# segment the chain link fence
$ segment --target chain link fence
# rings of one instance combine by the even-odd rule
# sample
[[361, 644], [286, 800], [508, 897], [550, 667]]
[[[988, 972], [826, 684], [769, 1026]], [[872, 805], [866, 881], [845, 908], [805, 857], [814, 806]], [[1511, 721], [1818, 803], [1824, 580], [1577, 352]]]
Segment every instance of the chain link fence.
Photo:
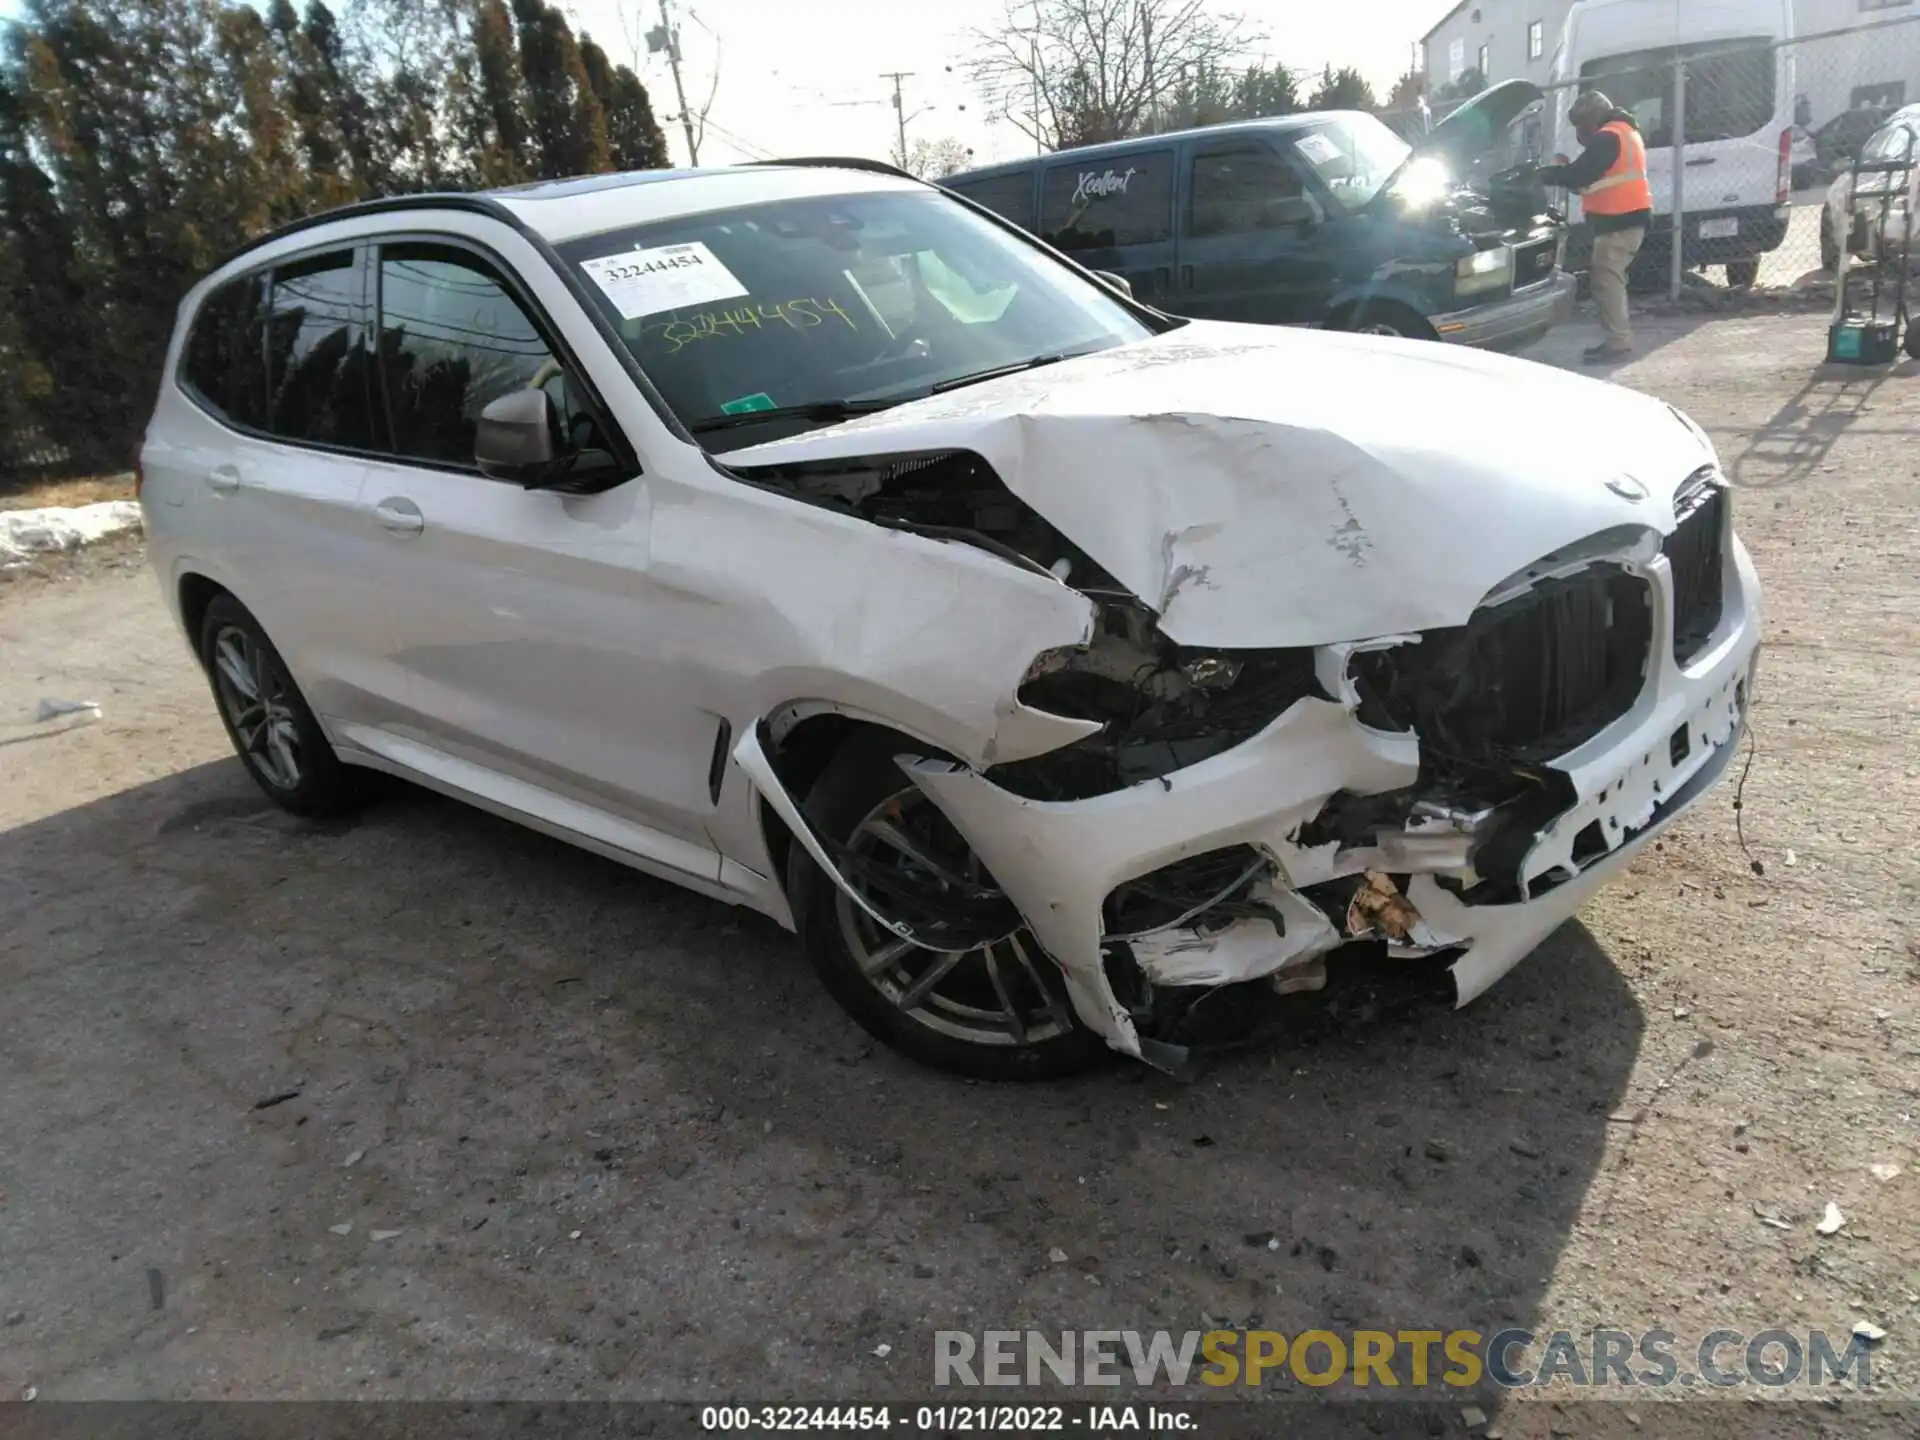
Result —
[[[1907, 156], [1908, 135], [1920, 160], [1920, 12], [1777, 42], [1761, 40], [1649, 46], [1585, 62], [1576, 76], [1547, 88], [1545, 101], [1513, 122], [1499, 146], [1473, 167], [1488, 173], [1530, 160], [1548, 164], [1578, 155], [1581, 148], [1566, 114], [1577, 92], [1596, 88], [1634, 117], [1646, 143], [1655, 214], [1631, 277], [1637, 290], [1681, 297], [1709, 286], [1829, 295], [1839, 250], [1849, 248], [1854, 266], [1889, 261], [1900, 253], [1916, 172], [1883, 168]], [[1570, 268], [1585, 268], [1587, 237], [1577, 198], [1568, 198]], [[1402, 111], [1384, 117], [1405, 135], [1442, 119], [1450, 104], [1418, 117]]]

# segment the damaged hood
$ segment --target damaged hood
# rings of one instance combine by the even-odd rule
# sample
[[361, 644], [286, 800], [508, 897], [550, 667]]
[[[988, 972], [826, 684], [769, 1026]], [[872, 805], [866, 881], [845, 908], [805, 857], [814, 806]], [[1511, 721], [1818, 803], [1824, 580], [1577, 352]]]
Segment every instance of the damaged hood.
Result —
[[1222, 648], [1291, 647], [1363, 639], [1464, 623], [1486, 595], [1551, 553], [1609, 530], [1672, 530], [1674, 490], [1714, 457], [1709, 444], [1668, 406], [1631, 390], [1524, 361], [1436, 343], [1195, 321], [1163, 336], [901, 405], [873, 416], [726, 455], [729, 468], [963, 450], [981, 455], [1008, 488], [1158, 613], [1162, 631], [1179, 644]]

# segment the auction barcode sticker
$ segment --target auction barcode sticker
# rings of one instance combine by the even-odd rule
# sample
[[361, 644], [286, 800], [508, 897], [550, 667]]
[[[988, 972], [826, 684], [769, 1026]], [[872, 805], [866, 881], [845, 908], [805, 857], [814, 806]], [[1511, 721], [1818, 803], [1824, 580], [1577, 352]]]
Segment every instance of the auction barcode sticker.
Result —
[[639, 319], [652, 314], [746, 295], [750, 292], [704, 244], [698, 241], [647, 249], [638, 249], [586, 261], [580, 267], [602, 289], [625, 319]]

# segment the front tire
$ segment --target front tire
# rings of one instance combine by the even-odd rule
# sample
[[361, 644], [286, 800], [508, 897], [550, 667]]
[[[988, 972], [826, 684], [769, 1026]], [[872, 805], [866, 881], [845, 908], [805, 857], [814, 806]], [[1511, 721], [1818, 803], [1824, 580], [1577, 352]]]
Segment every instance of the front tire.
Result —
[[1739, 289], [1751, 288], [1757, 281], [1759, 272], [1759, 262], [1756, 258], [1725, 263], [1725, 273], [1729, 287]]
[[1356, 333], [1395, 338], [1434, 340], [1439, 338], [1426, 320], [1409, 307], [1391, 302], [1367, 302], [1353, 307], [1336, 316], [1330, 328]]
[[[849, 879], [885, 915], [911, 911], [938, 949], [903, 940], [873, 920], [836, 885], [797, 843], [792, 846], [788, 880], [798, 926], [809, 958], [829, 993], [867, 1033], [913, 1060], [948, 1072], [988, 1080], [1040, 1080], [1072, 1075], [1102, 1062], [1111, 1052], [1074, 1014], [1057, 969], [954, 828], [893, 761], [903, 742], [880, 732], [854, 737], [829, 763], [804, 803], [807, 817]], [[946, 934], [924, 920], [937, 914], [954, 917]]]
[[279, 654], [253, 616], [232, 595], [222, 594], [210, 601], [201, 624], [199, 651], [224, 727], [249, 774], [274, 803], [295, 814], [314, 817], [335, 813], [358, 801], [365, 793], [358, 774], [339, 760]]
[[1831, 228], [1823, 215], [1820, 232], [1820, 256], [1822, 269], [1827, 272], [1837, 273], [1839, 262], [1839, 245], [1831, 231]]

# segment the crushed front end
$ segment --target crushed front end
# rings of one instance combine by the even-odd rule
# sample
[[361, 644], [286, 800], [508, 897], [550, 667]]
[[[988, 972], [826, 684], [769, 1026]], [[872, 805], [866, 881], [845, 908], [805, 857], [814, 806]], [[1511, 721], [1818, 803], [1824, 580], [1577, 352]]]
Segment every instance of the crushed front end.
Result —
[[1062, 969], [1078, 1014], [1120, 1050], [1169, 1064], [1178, 1015], [1212, 990], [1255, 982], [1283, 993], [1320, 988], [1334, 952], [1359, 943], [1404, 958], [1447, 956], [1457, 1002], [1473, 999], [1554, 931], [1641, 843], [1710, 788], [1732, 759], [1748, 705], [1759, 632], [1757, 576], [1731, 528], [1730, 491], [1711, 465], [1676, 484], [1670, 531], [1624, 525], [1542, 557], [1489, 592], [1463, 624], [1354, 642], [1280, 650], [1195, 650], [1167, 642], [1149, 612], [1122, 591], [1099, 597], [1099, 622], [1089, 644], [1040, 656], [1017, 697], [1033, 709], [1102, 724], [1099, 733], [1038, 756], [981, 770], [946, 760], [904, 759], [910, 774], [966, 838]]

